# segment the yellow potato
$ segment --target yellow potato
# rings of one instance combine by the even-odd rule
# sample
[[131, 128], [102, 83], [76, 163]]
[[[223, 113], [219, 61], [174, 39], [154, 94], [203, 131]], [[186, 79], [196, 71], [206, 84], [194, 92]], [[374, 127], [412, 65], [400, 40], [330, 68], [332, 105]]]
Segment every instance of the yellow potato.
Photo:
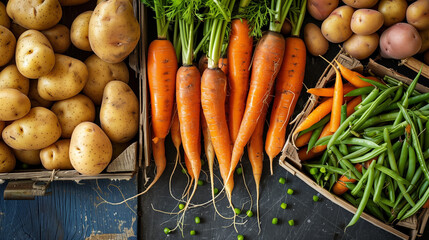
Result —
[[406, 11], [406, 18], [408, 23], [412, 25], [417, 29], [420, 31], [429, 29], [429, 0], [419, 0], [409, 5], [409, 6]]
[[6, 9], [9, 16], [12, 19], [20, 25], [28, 29], [43, 30], [48, 29], [56, 25], [60, 20], [62, 16], [62, 10], [61, 6], [57, 0], [45, 0], [41, 1], [37, 0], [9, 0]]
[[35, 79], [49, 73], [53, 68], [55, 64], [55, 57], [53, 49], [49, 41], [41, 32], [34, 30], [27, 30], [19, 37], [17, 42], [15, 60], [16, 58], [16, 65], [20, 73], [26, 77], [29, 78]]
[[100, 122], [102, 128], [112, 141], [121, 143], [129, 141], [137, 134], [139, 122], [139, 102], [137, 97], [129, 86], [125, 83], [121, 81], [111, 81], [106, 86], [104, 90], [103, 99], [100, 111]]
[[62, 139], [64, 140], [60, 140], [53, 144], [45, 148], [40, 151], [40, 157], [42, 165], [48, 170], [59, 169], [65, 170], [69, 169], [73, 169], [73, 165], [72, 167], [69, 156], [70, 139]]
[[379, 0], [343, 0], [343, 2], [350, 6], [354, 8], [370, 8], [374, 6], [378, 1]]
[[15, 149], [20, 150], [35, 150], [44, 148], [52, 144], [58, 140], [61, 135], [61, 127], [55, 114], [48, 109], [41, 107], [36, 107], [31, 109], [29, 113], [24, 117], [13, 122], [4, 129], [2, 133], [2, 137], [6, 144]]
[[4, 142], [0, 141], [0, 173], [4, 173], [13, 171], [13, 168], [14, 170], [16, 164], [16, 160], [11, 150]]
[[419, 32], [419, 34], [422, 40], [422, 45], [420, 50], [419, 53], [422, 53], [426, 51], [427, 50], [429, 50], [429, 28], [428, 30], [422, 31]]
[[342, 44], [345, 50], [345, 51], [353, 57], [360, 60], [367, 58], [377, 49], [379, 42], [379, 37], [377, 33], [374, 33], [370, 35], [359, 35], [355, 34]]
[[112, 145], [108, 137], [98, 125], [90, 122], [85, 122], [78, 125], [73, 132], [70, 145], [69, 155], [72, 166], [81, 174], [93, 176], [102, 172], [108, 165], [112, 157]]
[[6, 12], [6, 8], [4, 4], [1, 1], [0, 3], [0, 25], [1, 25], [7, 28], [10, 28], [10, 19]]
[[109, 1], [104, 1], [97, 5], [91, 17], [89, 25], [89, 40], [91, 47], [95, 54], [105, 61], [112, 63], [117, 63], [123, 61], [135, 48], [140, 38], [140, 26], [135, 17], [134, 16], [133, 8], [128, 0], [107, 0]]
[[321, 32], [320, 28], [316, 25], [312, 23], [308, 23], [304, 28], [304, 38], [305, 44], [309, 53], [315, 56], [324, 55], [327, 51], [329, 47], [329, 42], [326, 40]]
[[54, 104], [51, 109], [57, 116], [61, 126], [62, 132], [62, 138], [70, 138], [74, 129], [79, 123], [87, 121], [93, 122], [95, 118], [95, 107], [93, 103], [87, 96], [79, 94], [71, 98], [64, 100], [59, 101]]
[[55, 54], [55, 65], [51, 72], [43, 76], [38, 79], [38, 84], [37, 88], [40, 96], [45, 100], [54, 101], [63, 100], [74, 96], [78, 94], [84, 87], [87, 81], [88, 77], [88, 72], [87, 68], [85, 64], [79, 60], [65, 55]]
[[11, 60], [15, 53], [16, 39], [12, 32], [7, 28], [3, 26], [0, 25], [0, 66], [3, 66], [7, 64]]
[[129, 72], [126, 64], [123, 62], [112, 64], [113, 63], [108, 63], [102, 60], [95, 54], [86, 59], [85, 63], [88, 69], [88, 80], [83, 90], [86, 95], [91, 98], [96, 105], [100, 105], [102, 100], [103, 94], [104, 89], [107, 83], [111, 81], [122, 81], [128, 84], [129, 78]]
[[40, 96], [37, 89], [38, 81], [37, 79], [31, 79], [30, 82], [30, 87], [29, 91], [28, 96], [30, 100], [32, 108], [33, 107], [42, 107], [49, 108], [53, 104], [52, 101], [50, 101], [46, 100], [41, 97]]
[[19, 38], [21, 34], [28, 30], [28, 29], [21, 26], [15, 22], [11, 22], [10, 30], [11, 30], [17, 40]]
[[12, 121], [23, 117], [30, 111], [31, 105], [29, 98], [24, 94], [18, 90], [11, 88], [4, 88], [0, 90], [0, 121]]
[[65, 26], [61, 24], [57, 24], [57, 25], [47, 30], [42, 31], [42, 32], [47, 38], [51, 44], [55, 53], [64, 53], [69, 47], [71, 42], [70, 39], [70, 33], [69, 29]]
[[358, 9], [353, 13], [351, 21], [351, 29], [355, 34], [364, 35], [369, 35], [374, 33], [383, 26], [384, 20], [384, 19], [383, 15], [379, 12], [375, 10], [369, 9]]
[[29, 79], [22, 75], [14, 64], [12, 64], [4, 68], [0, 73], [0, 89], [3, 88], [12, 88], [16, 89], [20, 91], [24, 94], [27, 95], [29, 91]]
[[30, 165], [40, 165], [41, 163], [40, 155], [40, 150], [20, 150], [12, 149], [14, 154], [15, 154], [16, 159], [23, 163]]
[[352, 35], [352, 31], [350, 26], [352, 17], [354, 10], [352, 7], [346, 5], [336, 8], [323, 22], [321, 28], [322, 33], [325, 38], [329, 41], [333, 43], [339, 43], [344, 41], [348, 39]]
[[62, 6], [73, 6], [83, 4], [88, 2], [90, 0], [59, 0], [59, 2], [61, 5]]
[[70, 35], [71, 41], [75, 47], [85, 51], [92, 51], [89, 41], [88, 35], [89, 23], [93, 11], [86, 11], [77, 16], [74, 20], [71, 26], [71, 33]]
[[406, 15], [406, 11], [408, 4], [406, 0], [381, 0], [378, 6], [378, 11], [383, 14], [384, 20], [384, 25], [386, 26], [390, 26], [396, 23], [400, 22], [404, 20]]

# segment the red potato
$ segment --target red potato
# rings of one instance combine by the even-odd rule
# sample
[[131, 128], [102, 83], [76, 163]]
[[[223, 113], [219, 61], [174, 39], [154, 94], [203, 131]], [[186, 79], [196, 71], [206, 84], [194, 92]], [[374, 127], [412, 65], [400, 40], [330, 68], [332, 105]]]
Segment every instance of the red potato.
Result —
[[307, 5], [307, 9], [310, 15], [314, 18], [321, 21], [327, 18], [332, 11], [338, 6], [339, 2], [339, 0], [308, 0]]
[[421, 31], [429, 29], [429, 0], [419, 0], [415, 2], [411, 4], [410, 4], [406, 11], [406, 18], [408, 23], [412, 25], [417, 29]]
[[354, 8], [370, 8], [374, 6], [378, 1], [379, 0], [343, 0], [344, 3]]
[[381, 56], [386, 58], [401, 59], [413, 56], [414, 54], [418, 53], [422, 45], [422, 40], [419, 34], [415, 28], [411, 25], [406, 23], [398, 23], [385, 30], [382, 34], [380, 38], [380, 42]]

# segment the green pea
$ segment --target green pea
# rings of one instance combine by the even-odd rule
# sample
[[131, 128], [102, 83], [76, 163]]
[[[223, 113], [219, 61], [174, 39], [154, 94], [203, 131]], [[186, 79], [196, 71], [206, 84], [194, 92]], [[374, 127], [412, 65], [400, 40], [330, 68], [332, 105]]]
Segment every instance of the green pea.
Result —
[[249, 209], [246, 213], [246, 214], [248, 217], [252, 217], [253, 216], [253, 212], [250, 210]]
[[195, 217], [195, 223], [198, 224], [202, 221], [201, 220], [200, 217]]
[[202, 180], [198, 180], [198, 185], [200, 186], [204, 185], [204, 181]]
[[215, 195], [217, 195], [219, 193], [219, 189], [218, 188], [214, 188], [213, 190]]
[[294, 226], [294, 220], [289, 220], [288, 222], [290, 226]]
[[273, 218], [272, 220], [272, 224], [276, 225], [277, 223], [278, 225], [278, 218]]
[[286, 183], [286, 179], [282, 177], [279, 178], [279, 183], [284, 184]]
[[237, 235], [237, 240], [244, 240], [244, 236], [242, 235]]
[[294, 192], [294, 190], [290, 189], [288, 189], [287, 192], [287, 194], [292, 195]]
[[321, 174], [322, 173], [326, 173], [326, 169], [327, 168], [323, 167], [321, 168], [320, 169]]
[[236, 173], [239, 175], [242, 174], [242, 168], [240, 167], [236, 169]]
[[179, 208], [180, 210], [184, 209], [185, 205], [181, 203], [180, 205], [179, 203]]
[[316, 195], [313, 196], [313, 201], [316, 202], [319, 200], [319, 197]]
[[235, 211], [236, 215], [239, 215], [241, 212], [242, 211], [238, 208], [234, 208], [234, 213]]
[[164, 227], [164, 233], [167, 234], [168, 234], [172, 231], [170, 229], [166, 227], [165, 229]]
[[316, 175], [318, 172], [319, 171], [318, 168], [311, 168], [309, 171], [311, 175]]
[[195, 230], [191, 230], [190, 233], [190, 235], [195, 235], [196, 233], [196, 231]]
[[281, 206], [279, 206], [283, 209], [286, 209], [287, 208], [287, 204], [285, 203], [281, 203]]

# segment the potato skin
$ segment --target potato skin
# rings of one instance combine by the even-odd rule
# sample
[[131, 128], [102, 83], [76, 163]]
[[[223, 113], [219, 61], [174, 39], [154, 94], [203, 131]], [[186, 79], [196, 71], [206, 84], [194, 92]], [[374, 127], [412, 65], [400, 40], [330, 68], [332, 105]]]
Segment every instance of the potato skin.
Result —
[[413, 56], [415, 54], [420, 50], [422, 43], [421, 37], [417, 31], [412, 25], [405, 23], [398, 23], [385, 30], [382, 34], [380, 38], [380, 42], [381, 56], [386, 58], [401, 59]]
[[0, 66], [3, 66], [9, 63], [13, 56], [14, 56], [16, 43], [16, 39], [12, 32], [7, 28], [3, 26], [0, 25]]
[[32, 0], [9, 0], [6, 9], [9, 16], [12, 19], [20, 25], [28, 29], [43, 30], [48, 29], [56, 25], [60, 20], [62, 16], [62, 9], [58, 1], [59, 0], [46, 0], [42, 1]]
[[323, 22], [321, 28], [322, 33], [326, 39], [330, 42], [335, 43], [339, 43], [344, 41], [348, 39], [353, 33], [350, 26], [351, 20], [354, 10], [352, 7], [346, 5], [336, 8]]
[[55, 64], [55, 57], [53, 49], [49, 41], [41, 32], [34, 30], [27, 30], [18, 38], [15, 57], [16, 61], [16, 65], [18, 69], [21, 74], [28, 78], [35, 79], [49, 73], [53, 68]]
[[378, 1], [379, 0], [343, 0], [344, 3], [354, 8], [370, 8], [374, 6]]
[[429, 0], [418, 0], [409, 5], [409, 6], [406, 11], [406, 18], [408, 23], [412, 25], [417, 29], [421, 31], [424, 30], [428, 30], [429, 28]]
[[83, 122], [78, 125], [73, 132], [71, 139], [70, 146], [69, 155], [72, 166], [81, 174], [92, 176], [99, 174], [105, 169], [110, 162], [112, 157], [112, 145], [108, 137], [98, 125], [90, 122]]
[[87, 68], [85, 64], [79, 60], [65, 55], [57, 54], [55, 56], [55, 65], [51, 72], [43, 76], [38, 79], [38, 84], [37, 88], [39, 93], [42, 98], [46, 100], [53, 101], [63, 100], [74, 96], [78, 94], [84, 87], [87, 81], [88, 77], [88, 72]]
[[351, 29], [355, 34], [364, 35], [369, 35], [374, 33], [383, 26], [384, 20], [384, 19], [383, 15], [379, 12], [375, 10], [369, 9], [358, 9], [353, 13], [351, 21]]
[[406, 11], [408, 4], [406, 0], [381, 0], [378, 6], [378, 11], [383, 14], [384, 20], [384, 26], [388, 26], [387, 27], [391, 26], [396, 23], [400, 22], [405, 19], [406, 13]]
[[73, 165], [72, 167], [69, 156], [70, 143], [70, 139], [62, 139], [49, 146], [45, 148], [40, 151], [40, 156], [41, 162], [45, 169], [49, 170], [58, 169], [65, 170], [69, 169], [73, 169]]
[[41, 164], [41, 160], [39, 154], [40, 154], [40, 150], [20, 150], [12, 149], [16, 159], [23, 163], [30, 165], [39, 165]]
[[29, 113], [24, 117], [13, 122], [4, 129], [2, 133], [2, 137], [6, 144], [15, 149], [20, 150], [35, 150], [44, 148], [52, 144], [58, 140], [61, 135], [61, 127], [55, 114], [48, 109], [41, 107], [36, 107], [31, 109]]
[[359, 35], [355, 34], [342, 44], [345, 50], [345, 51], [353, 57], [360, 60], [367, 58], [377, 49], [379, 41], [379, 37], [377, 33], [374, 33], [370, 35]]
[[30, 85], [29, 79], [22, 75], [14, 64], [12, 64], [4, 68], [0, 73], [0, 88], [12, 88], [16, 89], [20, 91], [24, 94], [27, 95], [29, 91], [29, 83]]
[[30, 111], [31, 105], [29, 98], [24, 94], [17, 89], [9, 88], [0, 89], [0, 121], [13, 121], [19, 119], [23, 117]]
[[129, 72], [126, 64], [123, 62], [112, 64], [104, 61], [94, 54], [89, 57], [84, 61], [88, 69], [88, 80], [83, 90], [83, 91], [96, 105], [100, 105], [102, 101], [104, 88], [108, 82], [113, 81], [122, 81], [128, 84], [129, 78]]
[[87, 121], [93, 122], [95, 118], [95, 107], [92, 101], [85, 95], [80, 94], [71, 98], [64, 100], [59, 101], [54, 104], [51, 109], [57, 116], [61, 126], [62, 132], [61, 138], [70, 138], [74, 129], [79, 123]]
[[10, 19], [6, 12], [6, 8], [4, 4], [1, 1], [0, 3], [0, 25], [1, 25], [9, 29], [10, 27]]
[[332, 11], [338, 6], [339, 2], [339, 0], [308, 0], [307, 5], [307, 9], [310, 15], [317, 20], [322, 21], [327, 18]]
[[89, 27], [89, 40], [91, 47], [95, 54], [105, 61], [111, 63], [117, 63], [123, 61], [135, 48], [140, 38], [140, 26], [133, 14], [133, 8], [128, 0], [108, 0], [100, 3], [95, 8], [90, 20]]
[[315, 56], [324, 55], [327, 51], [329, 47], [329, 43], [323, 36], [319, 27], [316, 25], [312, 23], [308, 23], [304, 28], [304, 38], [305, 44], [309, 53]]
[[30, 79], [30, 86], [28, 96], [30, 100], [32, 108], [33, 107], [43, 107], [48, 108], [52, 106], [53, 103], [54, 102], [43, 99], [39, 94], [38, 89], [37, 91], [38, 80], [36, 79]]
[[15, 157], [13, 154], [10, 148], [2, 141], [0, 141], [0, 173], [5, 173], [13, 171], [14, 167], [15, 169], [16, 161]]
[[42, 32], [47, 38], [51, 44], [55, 53], [63, 53], [67, 51], [71, 43], [70, 38], [70, 33], [69, 29], [65, 26], [61, 24], [58, 24], [53, 27], [49, 29], [42, 31]]
[[92, 15], [93, 11], [86, 11], [77, 16], [74, 20], [71, 26], [71, 36], [70, 34], [71, 41], [75, 47], [85, 51], [92, 51], [89, 41], [88, 32], [89, 26], [89, 22]]

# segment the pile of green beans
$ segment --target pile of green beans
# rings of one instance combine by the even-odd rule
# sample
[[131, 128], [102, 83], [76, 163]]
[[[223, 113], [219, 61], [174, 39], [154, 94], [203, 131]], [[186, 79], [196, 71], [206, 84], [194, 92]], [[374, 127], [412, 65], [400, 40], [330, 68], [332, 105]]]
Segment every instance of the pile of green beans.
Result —
[[[420, 71], [409, 86], [398, 80], [388, 77], [384, 77], [385, 85], [374, 81], [367, 81], [374, 86], [359, 88], [350, 92], [346, 96], [362, 96], [363, 100], [356, 108], [354, 113], [347, 117], [346, 112], [346, 105], [342, 107], [341, 124], [337, 131], [330, 136], [319, 138], [320, 130], [328, 123], [326, 117], [312, 127], [313, 133], [311, 145], [307, 149], [317, 146], [326, 145], [327, 147], [321, 158], [307, 162], [304, 166], [314, 178], [319, 185], [330, 190], [339, 180], [343, 176], [357, 181], [344, 183], [350, 191], [343, 194], [343, 198], [356, 207], [357, 211], [347, 227], [354, 225], [364, 210], [386, 223], [392, 224], [410, 217], [422, 208], [429, 198], [429, 172], [428, 168], [429, 160], [429, 93], [420, 93], [414, 90], [421, 73]], [[356, 164], [362, 164], [362, 172], [357, 171]]]

